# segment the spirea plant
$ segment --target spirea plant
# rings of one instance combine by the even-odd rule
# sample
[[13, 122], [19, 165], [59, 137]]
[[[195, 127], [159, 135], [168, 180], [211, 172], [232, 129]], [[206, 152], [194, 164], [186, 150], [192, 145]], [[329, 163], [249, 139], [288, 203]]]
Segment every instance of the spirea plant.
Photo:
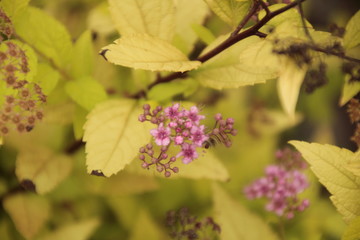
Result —
[[[359, 239], [360, 219], [360, 106], [359, 101], [360, 81], [360, 13], [357, 1], [351, 0], [336, 7], [326, 3], [319, 5], [313, 0], [61, 0], [54, 1], [27, 0], [0, 0], [0, 239], [75, 239], [224, 239], [228, 240], [287, 239]], [[321, 12], [329, 12], [331, 19]]]

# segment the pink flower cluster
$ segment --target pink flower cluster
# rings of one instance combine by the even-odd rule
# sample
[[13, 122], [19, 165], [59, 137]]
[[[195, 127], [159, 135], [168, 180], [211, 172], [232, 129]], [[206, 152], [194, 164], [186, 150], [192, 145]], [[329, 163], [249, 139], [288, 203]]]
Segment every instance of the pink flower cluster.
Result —
[[266, 210], [273, 212], [277, 215], [289, 219], [293, 218], [296, 211], [300, 212], [306, 209], [309, 205], [309, 200], [307, 199], [300, 201], [298, 197], [298, 194], [304, 191], [309, 185], [306, 177], [303, 173], [296, 169], [291, 169], [287, 168], [283, 165], [269, 165], [265, 170], [265, 176], [258, 179], [244, 189], [245, 193], [248, 199], [265, 198], [268, 200], [266, 206]]
[[[138, 121], [143, 122], [148, 121], [158, 126], [150, 131], [155, 143], [160, 149], [160, 154], [156, 157], [154, 147], [151, 143], [139, 149], [140, 154], [139, 159], [143, 161], [142, 168], [148, 168], [152, 165], [156, 165], [157, 170], [164, 173], [168, 178], [172, 173], [178, 173], [178, 167], [171, 167], [171, 164], [181, 157], [184, 164], [188, 164], [199, 157], [198, 148], [209, 147], [206, 143], [211, 138], [216, 138], [217, 141], [223, 142], [227, 147], [232, 144], [227, 134], [236, 135], [236, 131], [233, 127], [234, 120], [231, 117], [226, 120], [222, 120], [221, 114], [217, 114], [215, 128], [207, 134], [204, 126], [199, 123], [206, 117], [199, 114], [199, 110], [196, 106], [192, 106], [189, 110], [182, 108], [178, 102], [164, 109], [160, 105], [151, 111], [150, 105], [146, 104], [143, 107], [144, 113], [139, 116]], [[170, 147], [179, 149], [174, 156], [168, 156], [168, 151]], [[145, 160], [148, 155], [150, 162]]]

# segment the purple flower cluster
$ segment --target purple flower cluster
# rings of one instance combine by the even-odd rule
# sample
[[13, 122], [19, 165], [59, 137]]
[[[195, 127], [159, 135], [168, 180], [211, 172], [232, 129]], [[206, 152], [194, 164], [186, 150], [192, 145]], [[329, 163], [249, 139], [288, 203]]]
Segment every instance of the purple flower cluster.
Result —
[[[231, 117], [223, 121], [220, 113], [215, 116], [216, 123], [214, 129], [207, 133], [205, 126], [199, 123], [206, 117], [199, 114], [199, 110], [196, 106], [192, 106], [189, 110], [182, 108], [178, 102], [164, 109], [158, 105], [153, 111], [148, 103], [143, 106], [144, 113], [139, 116], [138, 121], [143, 122], [148, 121], [158, 126], [150, 131], [156, 145], [160, 149], [160, 153], [156, 158], [153, 144], [150, 143], [139, 149], [140, 154], [139, 159], [143, 161], [142, 168], [148, 168], [152, 165], [156, 165], [156, 169], [160, 172], [164, 172], [166, 177], [170, 176], [171, 172], [176, 173], [180, 170], [176, 167], [171, 167], [171, 164], [175, 162], [178, 158], [182, 158], [183, 164], [188, 164], [199, 157], [198, 148], [209, 147], [206, 143], [211, 140], [221, 142], [227, 146], [231, 146], [231, 141], [227, 134], [236, 135], [236, 131], [233, 127], [234, 121]], [[168, 156], [168, 151], [172, 146], [178, 149], [173, 156]], [[146, 161], [147, 156], [151, 161]]]
[[[293, 166], [290, 167], [286, 165], [268, 165], [265, 170], [265, 176], [258, 179], [246, 187], [244, 191], [248, 199], [265, 198], [267, 199], [266, 210], [273, 212], [277, 215], [289, 219], [293, 218], [296, 211], [300, 212], [306, 209], [309, 205], [309, 200], [307, 199], [300, 201], [298, 197], [298, 194], [304, 191], [309, 185], [309, 184], [305, 175]], [[277, 152], [278, 157], [280, 152]], [[283, 150], [287, 152], [288, 154], [288, 150]], [[284, 153], [280, 156], [283, 157]]]

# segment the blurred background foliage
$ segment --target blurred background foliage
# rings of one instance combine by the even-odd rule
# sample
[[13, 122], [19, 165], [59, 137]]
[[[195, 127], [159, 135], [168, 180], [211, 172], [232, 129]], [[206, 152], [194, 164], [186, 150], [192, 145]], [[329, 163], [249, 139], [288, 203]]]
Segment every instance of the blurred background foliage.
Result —
[[[49, 121], [41, 123], [34, 131], [26, 135], [9, 137], [6, 145], [0, 148], [0, 197], [9, 191], [16, 192], [19, 183], [14, 173], [17, 151], [35, 145], [46, 145], [55, 152], [71, 152], [71, 169], [68, 177], [53, 190], [42, 196], [49, 205], [49, 219], [35, 239], [100, 239], [104, 240], [119, 239], [162, 239], [167, 237], [164, 222], [166, 212], [187, 206], [192, 214], [201, 217], [214, 215], [211, 185], [212, 180], [170, 179], [145, 177], [135, 177], [126, 173], [120, 173], [108, 179], [91, 176], [86, 173], [85, 156], [83, 148], [73, 153], [68, 149], [75, 140], [71, 124], [75, 111], [74, 106], [69, 104], [48, 113], [54, 115]], [[264, 202], [247, 200], [243, 193], [243, 187], [256, 178], [262, 175], [266, 165], [274, 161], [275, 150], [286, 146], [287, 141], [292, 139], [332, 144], [355, 151], [357, 146], [349, 140], [354, 130], [348, 118], [344, 107], [339, 107], [339, 101], [343, 79], [339, 60], [332, 57], [328, 63], [328, 73], [329, 83], [311, 94], [301, 92], [297, 109], [299, 114], [296, 122], [290, 122], [282, 112], [276, 91], [275, 81], [271, 80], [266, 83], [234, 90], [217, 91], [199, 87], [188, 99], [203, 106], [203, 113], [210, 118], [219, 111], [226, 117], [233, 117], [238, 134], [233, 140], [233, 147], [229, 149], [219, 145], [211, 150], [222, 160], [230, 175], [229, 181], [221, 184], [238, 201], [259, 216], [277, 231], [277, 218], [264, 210]], [[117, 96], [124, 92], [133, 93], [138, 89], [145, 86], [154, 76], [150, 73], [132, 70], [107, 63], [97, 53], [101, 48], [118, 37], [109, 17], [106, 1], [96, 0], [32, 0], [31, 5], [41, 8], [64, 24], [75, 41], [86, 29], [90, 29], [95, 53], [94, 76], [105, 88], [110, 95]], [[346, 226], [330, 201], [328, 194], [309, 170], [307, 174], [311, 180], [311, 186], [303, 195], [310, 199], [311, 207], [286, 223], [287, 240], [315, 239], [338, 240]], [[360, 7], [360, 1], [340, 1], [308, 0], [305, 4], [305, 14], [315, 29], [328, 31], [330, 24], [334, 22], [343, 27], [348, 20]], [[23, 239], [16, 229], [8, 214], [1, 207], [0, 212], [0, 239], [5, 240]], [[209, 16], [205, 24], [215, 36], [228, 32], [230, 28], [217, 17]], [[62, 98], [63, 92], [55, 92], [48, 100], [54, 107]], [[68, 226], [66, 234], [51, 235], [54, 231]], [[76, 113], [85, 115], [85, 111]]]

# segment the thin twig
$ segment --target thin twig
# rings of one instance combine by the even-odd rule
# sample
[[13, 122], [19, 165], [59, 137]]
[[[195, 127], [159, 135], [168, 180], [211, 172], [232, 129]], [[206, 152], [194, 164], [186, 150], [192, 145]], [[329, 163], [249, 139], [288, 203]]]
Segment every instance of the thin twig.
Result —
[[310, 43], [307, 47], [315, 51], [321, 52], [326, 54], [329, 55], [336, 56], [342, 59], [343, 59], [357, 63], [359, 63], [360, 65], [360, 59], [357, 59], [346, 55], [340, 52], [335, 52], [328, 49], [322, 48], [316, 45], [312, 44], [310, 46]]
[[303, 8], [301, 2], [299, 2], [298, 5], [301, 18], [302, 23], [304, 30], [304, 31], [306, 35], [309, 39], [310, 41], [314, 43], [314, 41], [310, 33], [308, 27], [307, 29], [304, 13]]
[[233, 37], [237, 35], [241, 30], [248, 22], [254, 14], [255, 14], [259, 7], [259, 2], [255, 0], [249, 12], [241, 21], [235, 30], [232, 32], [230, 37]]
[[262, 8], [265, 10], [266, 14], [267, 15], [271, 13], [268, 7], [264, 1], [260, 0], [259, 1], [259, 2]]

